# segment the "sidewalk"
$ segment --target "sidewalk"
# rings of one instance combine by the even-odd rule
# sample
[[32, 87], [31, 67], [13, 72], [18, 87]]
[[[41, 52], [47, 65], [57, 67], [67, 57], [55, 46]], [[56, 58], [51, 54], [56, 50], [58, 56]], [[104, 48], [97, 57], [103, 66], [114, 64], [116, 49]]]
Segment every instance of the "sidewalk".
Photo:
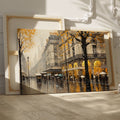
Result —
[[7, 96], [1, 95], [0, 98], [0, 120], [120, 120], [120, 94], [118, 94], [114, 91], [110, 92], [98, 92], [84, 93], [86, 92], [80, 93], [72, 93], [54, 94], [34, 95], [22, 95], [24, 96], [19, 95], [13, 96]]

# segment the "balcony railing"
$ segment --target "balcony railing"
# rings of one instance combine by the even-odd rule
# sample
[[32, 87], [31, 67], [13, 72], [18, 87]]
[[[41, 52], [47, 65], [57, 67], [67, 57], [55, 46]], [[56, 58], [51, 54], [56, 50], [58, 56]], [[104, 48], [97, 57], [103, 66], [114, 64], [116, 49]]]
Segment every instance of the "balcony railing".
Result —
[[[83, 59], [83, 55], [82, 54], [78, 54], [73, 57], [70, 57], [65, 60], [66, 59], [63, 60], [62, 58], [61, 63], [62, 64], [66, 63], [64, 62], [69, 62], [79, 59]], [[102, 53], [103, 54], [97, 54], [97, 57], [94, 56], [94, 54], [88, 54], [88, 59], [96, 59], [94, 58], [102, 59], [106, 59], [106, 54]]]

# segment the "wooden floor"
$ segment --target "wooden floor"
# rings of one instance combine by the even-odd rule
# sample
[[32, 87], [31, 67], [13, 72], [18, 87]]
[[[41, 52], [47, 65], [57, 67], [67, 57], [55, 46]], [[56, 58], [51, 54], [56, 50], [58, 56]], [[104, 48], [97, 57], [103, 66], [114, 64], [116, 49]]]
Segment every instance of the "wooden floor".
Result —
[[11, 96], [7, 96], [1, 95], [0, 98], [0, 120], [120, 120], [120, 94], [116, 94], [113, 92], [103, 92], [95, 93], [97, 92], [91, 93], [84, 93], [86, 92], [82, 93], [59, 94], [31, 95], [27, 95], [19, 96], [21, 95]]

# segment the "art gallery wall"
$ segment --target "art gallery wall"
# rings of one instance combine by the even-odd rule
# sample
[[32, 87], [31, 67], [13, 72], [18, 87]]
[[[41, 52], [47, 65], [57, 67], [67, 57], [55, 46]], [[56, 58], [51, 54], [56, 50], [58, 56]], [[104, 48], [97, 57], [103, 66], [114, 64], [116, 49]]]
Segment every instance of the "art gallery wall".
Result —
[[[72, 20], [74, 19], [72, 18], [79, 18], [79, 19], [87, 17], [85, 15], [88, 13], [89, 9], [89, 4], [90, 0], [33, 0], [0, 0], [0, 14], [2, 15], [6, 14], [13, 15], [32, 16], [43, 15], [53, 16], [57, 16], [65, 18], [65, 25], [66, 29], [72, 29], [91, 30], [96, 30], [94, 29], [103, 30], [109, 30], [113, 31], [113, 42], [112, 40], [113, 55], [114, 69], [116, 84], [116, 88], [117, 86], [117, 85], [120, 81], [120, 62], [119, 64], [120, 58], [119, 52], [120, 50], [120, 26], [117, 22], [117, 19], [113, 18], [112, 13], [111, 4], [111, 0], [94, 0], [94, 15], [87, 24], [79, 22], [77, 19]], [[0, 87], [0, 93], [3, 93], [4, 91], [4, 69], [3, 48], [3, 32], [2, 25], [3, 27], [2, 17], [0, 17], [0, 63], [0, 85], [3, 87]], [[114, 0], [116, 1], [116, 5], [120, 10], [120, 0]], [[118, 11], [116, 16], [118, 19], [120, 15], [120, 11]]]

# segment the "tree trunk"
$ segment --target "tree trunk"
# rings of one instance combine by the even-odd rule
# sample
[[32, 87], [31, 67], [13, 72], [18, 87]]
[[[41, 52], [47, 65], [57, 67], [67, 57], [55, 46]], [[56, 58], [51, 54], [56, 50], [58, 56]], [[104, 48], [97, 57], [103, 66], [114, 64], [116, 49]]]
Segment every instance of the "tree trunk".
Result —
[[87, 92], [91, 91], [90, 82], [89, 74], [88, 65], [88, 61], [87, 50], [86, 39], [84, 38], [82, 38], [82, 45], [83, 53], [85, 64], [85, 78], [86, 86], [86, 90]]
[[22, 71], [21, 58], [21, 52], [20, 45], [20, 41], [19, 43], [19, 61], [20, 73], [20, 93], [22, 96]]

